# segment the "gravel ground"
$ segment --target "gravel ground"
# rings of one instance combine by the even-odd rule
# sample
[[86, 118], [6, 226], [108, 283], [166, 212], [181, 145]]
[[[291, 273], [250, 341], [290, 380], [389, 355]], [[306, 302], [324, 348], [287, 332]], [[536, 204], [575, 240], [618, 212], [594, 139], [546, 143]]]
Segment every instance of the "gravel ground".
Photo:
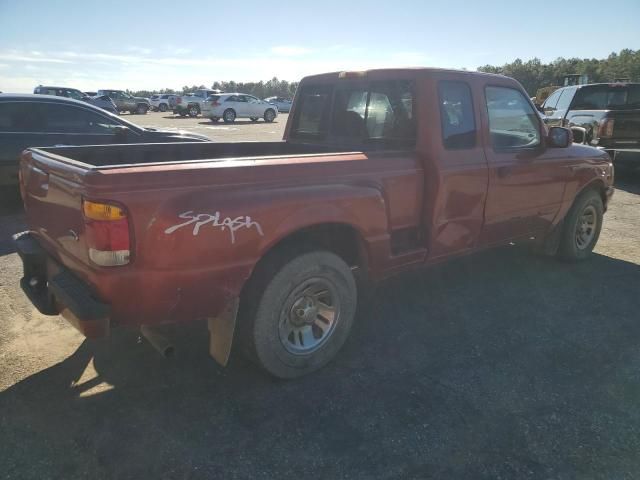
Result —
[[267, 123], [262, 120], [254, 123], [247, 119], [238, 119], [232, 124], [226, 124], [221, 121], [215, 124], [206, 118], [199, 117], [193, 118], [174, 115], [170, 112], [150, 112], [145, 115], [135, 115], [123, 114], [122, 117], [136, 124], [146, 127], [151, 127], [160, 129], [179, 130], [205, 135], [213, 140], [228, 141], [273, 141], [281, 139], [289, 114], [279, 114], [274, 123]]
[[[44, 317], [35, 311], [16, 285], [22, 269], [7, 237], [24, 226], [19, 206], [4, 203], [0, 212], [0, 478], [33, 479], [116, 478], [120, 479], [309, 478], [640, 479], [640, 241], [640, 175], [620, 179], [595, 255], [587, 262], [572, 266], [532, 255], [517, 247], [504, 248], [393, 279], [380, 286], [337, 359], [320, 372], [297, 381], [281, 382], [268, 378], [242, 359], [234, 356], [228, 369], [220, 368], [208, 357], [206, 327], [198, 324], [174, 332], [177, 357], [165, 361], [132, 331], [116, 331], [109, 341], [86, 341], [59, 317]], [[283, 128], [279, 125], [235, 125], [222, 136], [246, 139], [260, 129]], [[137, 122], [162, 127], [166, 113], [134, 118]], [[200, 130], [201, 119], [180, 119], [171, 124]]]

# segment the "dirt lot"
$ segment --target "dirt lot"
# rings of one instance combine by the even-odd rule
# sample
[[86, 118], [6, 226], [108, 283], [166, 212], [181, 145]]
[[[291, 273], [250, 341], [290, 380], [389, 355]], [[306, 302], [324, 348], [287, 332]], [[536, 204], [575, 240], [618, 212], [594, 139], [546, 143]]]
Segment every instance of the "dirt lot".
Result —
[[[640, 475], [640, 175], [620, 179], [595, 256], [585, 264], [569, 265], [532, 255], [513, 246], [388, 281], [378, 291], [337, 360], [315, 375], [293, 382], [273, 381], [236, 356], [225, 370], [208, 358], [206, 328], [201, 324], [175, 332], [176, 358], [165, 361], [133, 332], [116, 331], [109, 341], [86, 341], [61, 319], [39, 315], [16, 286], [22, 269], [7, 238], [24, 227], [19, 206], [3, 204], [0, 221], [0, 478], [32, 479], [116, 478], [120, 479], [311, 478], [635, 479]], [[209, 127], [200, 119], [165, 119], [166, 113], [134, 118], [137, 123], [193, 129], [221, 139], [278, 139], [284, 123]]]
[[175, 116], [170, 112], [150, 112], [145, 115], [132, 115], [124, 114], [122, 117], [138, 125], [160, 129], [179, 130], [205, 135], [213, 140], [234, 141], [272, 141], [281, 139], [289, 114], [279, 114], [274, 123], [266, 123], [262, 119], [255, 123], [247, 119], [239, 119], [232, 124], [226, 124], [221, 121], [215, 124], [206, 118], [198, 117], [194, 118]]

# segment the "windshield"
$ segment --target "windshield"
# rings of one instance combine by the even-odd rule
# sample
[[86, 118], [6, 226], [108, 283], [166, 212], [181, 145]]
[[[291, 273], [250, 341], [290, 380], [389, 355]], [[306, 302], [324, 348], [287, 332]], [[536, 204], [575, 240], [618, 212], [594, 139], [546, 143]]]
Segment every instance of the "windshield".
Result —
[[619, 85], [597, 85], [584, 87], [578, 90], [573, 107], [574, 109], [589, 110], [620, 109], [631, 108], [640, 108], [640, 84], [629, 85], [621, 84]]

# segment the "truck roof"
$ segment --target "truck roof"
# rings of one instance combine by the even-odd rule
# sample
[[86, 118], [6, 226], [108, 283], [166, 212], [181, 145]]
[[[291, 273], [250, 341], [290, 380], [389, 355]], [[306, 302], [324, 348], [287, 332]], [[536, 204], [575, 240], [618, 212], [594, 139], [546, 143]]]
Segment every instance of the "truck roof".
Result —
[[344, 74], [352, 74], [354, 77], [359, 76], [365, 77], [370, 76], [395, 78], [400, 75], [408, 75], [415, 76], [420, 74], [437, 73], [453, 73], [471, 76], [485, 76], [501, 78], [510, 78], [503, 75], [474, 71], [429, 67], [405, 67], [401, 68], [389, 68], [362, 70], [346, 71], [337, 71], [320, 74], [312, 75], [303, 78], [303, 80], [317, 79], [328, 80]]

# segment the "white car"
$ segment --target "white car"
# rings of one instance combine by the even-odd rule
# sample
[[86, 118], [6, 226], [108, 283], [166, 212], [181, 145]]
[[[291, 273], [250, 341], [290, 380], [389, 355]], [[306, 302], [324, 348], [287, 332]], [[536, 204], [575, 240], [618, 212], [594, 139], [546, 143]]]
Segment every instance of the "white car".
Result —
[[150, 97], [150, 104], [153, 110], [158, 110], [162, 112], [166, 112], [170, 107], [170, 98], [176, 96], [173, 94], [155, 94]]
[[263, 100], [267, 102], [275, 105], [278, 107], [278, 111], [282, 113], [289, 113], [291, 109], [292, 104], [292, 100], [287, 98], [274, 96], [275, 97], [268, 97]]
[[274, 105], [250, 95], [238, 93], [223, 93], [225, 94], [212, 95], [203, 102], [201, 112], [203, 116], [210, 118], [214, 122], [218, 122], [221, 118], [226, 123], [230, 123], [234, 122], [236, 118], [248, 118], [252, 121], [255, 122], [262, 118], [267, 122], [273, 122], [278, 114], [278, 108]]

